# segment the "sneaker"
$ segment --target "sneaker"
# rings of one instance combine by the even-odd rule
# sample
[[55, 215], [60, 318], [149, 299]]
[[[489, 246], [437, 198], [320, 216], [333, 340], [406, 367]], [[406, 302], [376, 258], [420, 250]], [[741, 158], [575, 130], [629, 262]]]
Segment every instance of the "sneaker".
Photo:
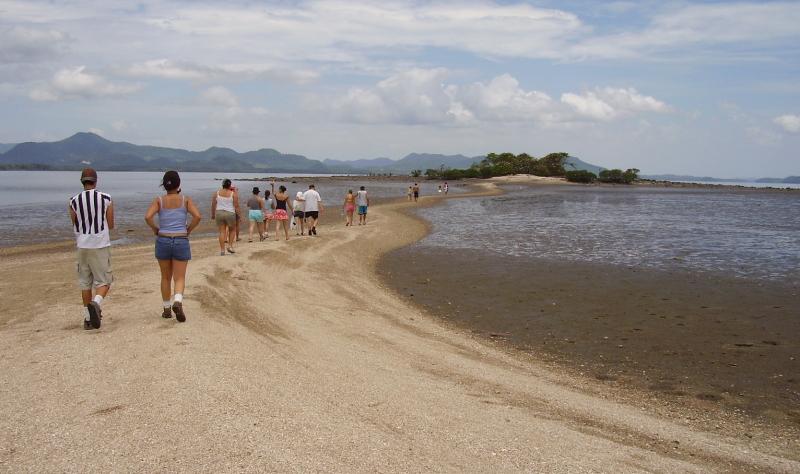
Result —
[[170, 307], [165, 307], [167, 308], [163, 308], [162, 317], [163, 318], [167, 319], [172, 318], [172, 311]]
[[186, 317], [182, 307], [182, 302], [176, 302], [178, 301], [174, 302], [172, 306], [172, 310], [174, 311], [176, 318], [178, 322], [184, 322], [186, 321]]
[[227, 250], [229, 253], [234, 254], [235, 252], [233, 248], [228, 248]]
[[101, 325], [102, 312], [100, 306], [96, 302], [92, 301], [88, 306], [89, 316], [90, 314], [90, 320], [91, 326], [95, 329], [99, 329]]
[[85, 320], [83, 322], [83, 328], [84, 330], [88, 330], [92, 329], [92, 327], [89, 321]]

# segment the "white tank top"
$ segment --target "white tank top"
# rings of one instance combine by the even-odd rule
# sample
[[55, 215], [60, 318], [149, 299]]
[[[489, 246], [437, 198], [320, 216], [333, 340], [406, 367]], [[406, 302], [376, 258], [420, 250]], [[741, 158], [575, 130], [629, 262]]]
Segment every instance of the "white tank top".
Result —
[[217, 204], [216, 211], [227, 211], [235, 214], [235, 209], [233, 199], [233, 191], [230, 196], [227, 197], [221, 196], [218, 191], [217, 196]]

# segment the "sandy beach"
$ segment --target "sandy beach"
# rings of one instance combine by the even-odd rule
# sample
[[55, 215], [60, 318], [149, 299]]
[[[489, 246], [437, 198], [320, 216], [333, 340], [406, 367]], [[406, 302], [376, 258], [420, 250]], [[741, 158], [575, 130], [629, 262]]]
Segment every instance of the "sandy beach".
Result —
[[[20, 248], [4, 252], [0, 265], [3, 308], [0, 318], [0, 470], [10, 472], [209, 471], [472, 472], [694, 472], [723, 471], [800, 472], [800, 441], [796, 432], [782, 425], [754, 424], [677, 404], [665, 407], [638, 396], [623, 397], [605, 381], [575, 374], [548, 360], [517, 351], [428, 314], [418, 304], [386, 287], [376, 272], [380, 257], [426, 235], [426, 224], [406, 214], [407, 202], [390, 202], [371, 208], [369, 226], [345, 228], [334, 211], [324, 218], [317, 237], [238, 245], [238, 253], [219, 258], [215, 239], [194, 239], [184, 305], [189, 319], [186, 324], [160, 318], [159, 276], [151, 244], [113, 248], [115, 283], [105, 305], [103, 325], [99, 331], [82, 330], [73, 250], [52, 245], [46, 251]], [[488, 183], [481, 192], [498, 192]]]

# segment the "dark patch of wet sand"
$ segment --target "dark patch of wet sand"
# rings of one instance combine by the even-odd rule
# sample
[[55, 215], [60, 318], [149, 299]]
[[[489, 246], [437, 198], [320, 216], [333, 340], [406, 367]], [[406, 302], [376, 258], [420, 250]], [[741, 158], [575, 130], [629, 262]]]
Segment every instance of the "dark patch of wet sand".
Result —
[[436, 316], [493, 340], [506, 342], [516, 348], [563, 364], [593, 378], [632, 387], [680, 403], [736, 409], [795, 427], [800, 425], [800, 289], [774, 282], [745, 280], [719, 275], [622, 267], [601, 264], [532, 260], [478, 252], [413, 246], [388, 253], [380, 263], [380, 275], [404, 297], [409, 298]]

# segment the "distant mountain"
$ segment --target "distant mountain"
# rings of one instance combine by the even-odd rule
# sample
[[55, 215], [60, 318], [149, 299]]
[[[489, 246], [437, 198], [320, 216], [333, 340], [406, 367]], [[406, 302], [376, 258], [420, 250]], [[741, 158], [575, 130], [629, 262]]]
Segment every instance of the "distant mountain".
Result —
[[595, 165], [585, 162], [578, 158], [573, 156], [568, 156], [564, 163], [564, 167], [566, 171], [574, 171], [583, 170], [591, 172], [597, 175], [606, 168]]
[[0, 143], [0, 154], [4, 153], [17, 145], [18, 144], [6, 144]]
[[0, 154], [0, 165], [38, 164], [52, 168], [69, 170], [82, 168], [90, 165], [100, 170], [139, 171], [155, 171], [167, 169], [178, 169], [185, 171], [277, 172], [328, 173], [328, 169], [320, 162], [300, 155], [284, 154], [272, 149], [263, 149], [242, 153], [226, 148], [213, 147], [200, 152], [196, 152], [173, 148], [135, 145], [127, 142], [112, 142], [92, 133], [78, 133], [62, 141], [41, 143], [29, 142], [19, 144], [4, 153]]
[[[269, 173], [345, 173], [356, 174], [377, 173], [408, 174], [413, 170], [438, 169], [442, 167], [454, 169], [463, 169], [483, 160], [485, 156], [476, 156], [412, 153], [398, 160], [386, 158], [364, 159], [349, 161], [327, 159], [323, 162], [294, 154], [285, 154], [273, 149], [266, 148], [240, 153], [229, 148], [212, 147], [202, 151], [190, 151], [177, 148], [137, 145], [126, 142], [113, 142], [93, 133], [81, 132], [63, 140], [54, 142], [27, 142], [18, 144], [1, 145], [6, 148], [0, 155], [0, 169], [36, 169], [77, 170], [90, 165], [99, 170], [136, 171], [159, 171], [169, 169], [188, 171], [260, 172]], [[583, 161], [576, 157], [569, 156], [565, 163], [565, 169], [584, 169], [597, 173], [604, 168]]]
[[685, 181], [695, 182], [722, 183], [741, 183], [752, 182], [778, 184], [800, 184], [800, 176], [791, 176], [784, 178], [719, 178], [707, 176], [678, 175], [672, 174], [662, 174], [660, 175], [642, 175], [641, 177], [645, 179], [651, 179], [655, 180], [680, 182]]

